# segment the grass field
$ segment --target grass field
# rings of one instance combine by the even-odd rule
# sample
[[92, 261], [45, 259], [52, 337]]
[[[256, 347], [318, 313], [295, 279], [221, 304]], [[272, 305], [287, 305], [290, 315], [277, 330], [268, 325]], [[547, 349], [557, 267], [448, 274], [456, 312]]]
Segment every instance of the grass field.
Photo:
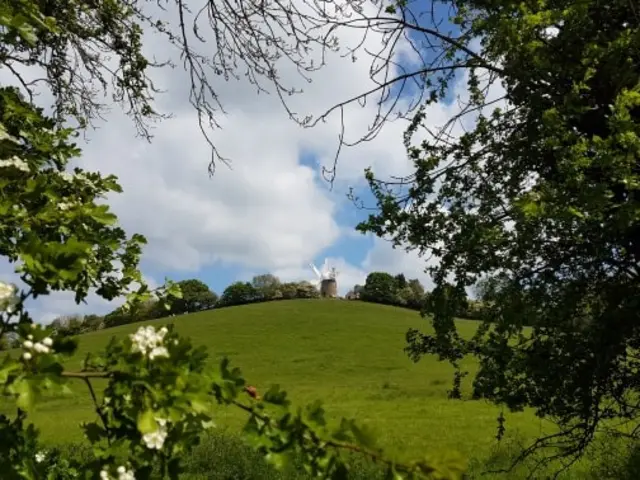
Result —
[[[495, 447], [497, 408], [481, 401], [446, 399], [451, 380], [452, 367], [428, 357], [414, 365], [403, 352], [405, 333], [409, 327], [429, 328], [415, 311], [358, 302], [310, 300], [295, 300], [250, 305], [210, 311], [171, 318], [179, 333], [191, 337], [195, 344], [209, 347], [212, 363], [227, 355], [234, 365], [241, 368], [247, 381], [262, 391], [275, 382], [286, 389], [294, 402], [308, 403], [321, 398], [330, 418], [354, 417], [377, 431], [380, 443], [387, 451], [401, 458], [422, 458], [426, 453], [443, 454], [457, 452], [473, 462], [483, 462]], [[57, 444], [82, 441], [79, 422], [95, 418], [83, 384], [73, 386], [74, 395], [42, 400], [33, 416], [34, 423], [40, 428], [44, 442]], [[134, 324], [80, 336], [80, 349], [68, 364], [68, 369], [79, 369], [81, 360], [88, 351], [101, 349], [113, 335], [125, 335], [140, 326]], [[540, 433], [544, 425], [529, 412], [507, 415], [507, 429], [510, 437], [530, 438]], [[231, 409], [218, 411], [217, 424], [224, 430], [231, 433], [238, 431], [244, 419], [242, 412]], [[470, 336], [478, 324], [472, 321], [460, 321], [460, 329]], [[166, 324], [169, 318], [145, 323]]]

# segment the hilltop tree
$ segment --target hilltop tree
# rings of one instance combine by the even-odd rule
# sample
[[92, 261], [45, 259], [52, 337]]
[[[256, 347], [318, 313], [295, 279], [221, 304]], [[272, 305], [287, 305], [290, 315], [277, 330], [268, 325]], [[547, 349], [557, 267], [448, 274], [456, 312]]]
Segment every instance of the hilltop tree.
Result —
[[361, 299], [367, 301], [392, 305], [397, 303], [397, 292], [398, 290], [396, 278], [390, 274], [385, 272], [372, 272], [367, 276], [364, 287], [361, 294]]
[[[217, 295], [209, 289], [208, 285], [197, 279], [189, 279], [177, 283], [181, 289], [183, 298], [174, 300], [169, 311], [174, 314], [180, 314], [190, 312], [195, 312], [203, 310], [207, 310], [213, 308], [218, 300]], [[159, 310], [163, 309], [161, 305]]]
[[267, 300], [272, 300], [276, 298], [282, 297], [282, 293], [280, 289], [281, 283], [277, 277], [271, 274], [263, 274], [252, 277], [252, 285], [257, 292], [261, 295], [262, 299]]
[[256, 301], [259, 297], [257, 292], [251, 283], [238, 281], [233, 283], [226, 288], [220, 298], [219, 302], [220, 306], [228, 306], [248, 304]]
[[[489, 109], [487, 84], [492, 80], [479, 68], [469, 73], [470, 103], [464, 107], [479, 114], [474, 127], [465, 127], [459, 136], [447, 135], [449, 124], [439, 131], [425, 122], [429, 119], [419, 114], [407, 132], [406, 145], [416, 171], [409, 178], [387, 182], [366, 174], [380, 210], [358, 227], [435, 256], [429, 268], [436, 285], [430, 299], [435, 334], [408, 332], [408, 350], [413, 359], [434, 353], [458, 366], [465, 355], [475, 355], [481, 365], [473, 381], [473, 394], [517, 410], [528, 407], [558, 423], [560, 432], [540, 439], [522, 453], [524, 457], [541, 446], [557, 446], [559, 456], [580, 457], [602, 423], [613, 419], [637, 424], [640, 417], [638, 370], [640, 366], [640, 30], [640, 17], [626, 0], [537, 2], [475, 0], [462, 3], [456, 22], [481, 39], [480, 56], [490, 60], [506, 94], [506, 101]], [[462, 302], [464, 290], [486, 276], [500, 278], [492, 290], [485, 322], [472, 340], [459, 336], [453, 318]], [[411, 144], [414, 135], [421, 135], [419, 144]], [[525, 333], [523, 325], [533, 325], [531, 333]]]
[[317, 287], [307, 281], [301, 281], [296, 284], [296, 298], [310, 299], [315, 298], [320, 298], [320, 293]]
[[407, 287], [407, 281], [405, 275], [401, 273], [397, 275], [396, 274], [395, 279], [397, 288], [401, 290]]
[[295, 282], [286, 282], [281, 285], [280, 290], [282, 294], [282, 298], [285, 299], [292, 299], [296, 298], [297, 294], [297, 283]]

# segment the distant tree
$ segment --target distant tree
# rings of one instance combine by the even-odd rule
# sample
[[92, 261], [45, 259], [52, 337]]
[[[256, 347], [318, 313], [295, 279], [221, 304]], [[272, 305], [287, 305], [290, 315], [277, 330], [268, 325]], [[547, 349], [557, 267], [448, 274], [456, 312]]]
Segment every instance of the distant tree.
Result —
[[468, 309], [468, 299], [465, 289], [446, 284], [437, 286], [427, 297], [423, 308], [423, 312], [428, 315], [432, 315], [436, 312], [442, 311], [448, 308], [448, 314], [452, 317], [465, 317]]
[[298, 286], [296, 282], [289, 282], [283, 283], [280, 287], [280, 291], [283, 299], [293, 299], [297, 297], [297, 288]]
[[118, 307], [104, 317], [104, 324], [105, 328], [108, 328], [126, 324], [131, 323], [135, 320], [134, 319], [130, 312], [126, 312], [120, 307]]
[[257, 292], [251, 283], [238, 281], [228, 286], [224, 291], [219, 301], [219, 306], [229, 306], [246, 304], [254, 302], [259, 298]]
[[4, 350], [8, 350], [18, 348], [20, 340], [19, 336], [16, 332], [10, 331], [12, 332], [5, 332], [0, 339], [0, 351]]
[[346, 295], [345, 294], [345, 299], [350, 300], [355, 300], [359, 299], [359, 295], [355, 293], [356, 292], [352, 289], [353, 290], [348, 291]]
[[483, 319], [485, 315], [486, 309], [484, 302], [477, 300], [473, 300], [469, 299], [467, 303], [467, 308], [465, 314], [461, 317], [475, 320], [479, 320]]
[[256, 291], [261, 296], [263, 300], [272, 300], [278, 298], [278, 293], [282, 298], [281, 285], [280, 280], [272, 274], [267, 273], [259, 275], [253, 277], [252, 281], [252, 285]]
[[353, 291], [357, 296], [361, 295], [364, 289], [364, 286], [362, 285], [356, 284], [353, 289]]
[[396, 296], [396, 303], [401, 306], [408, 307], [408, 308], [412, 307], [416, 304], [416, 300], [414, 292], [407, 284], [405, 286], [397, 291]]
[[373, 272], [368, 275], [361, 295], [361, 299], [367, 301], [392, 305], [397, 304], [397, 294], [398, 290], [396, 278], [385, 272]]
[[407, 306], [412, 309], [421, 310], [424, 304], [425, 290], [421, 282], [417, 279], [412, 279], [408, 281], [407, 286], [411, 292], [407, 301]]
[[407, 281], [405, 275], [401, 273], [395, 276], [395, 278], [397, 287], [399, 290], [404, 289], [407, 285]]
[[309, 282], [305, 281], [297, 282], [296, 289], [296, 298], [319, 298], [320, 294], [318, 290], [314, 285]]
[[[197, 279], [188, 279], [178, 283], [182, 292], [182, 298], [174, 301], [171, 306], [170, 313], [175, 314], [181, 314], [189, 312], [195, 312], [210, 309], [214, 307], [218, 300], [217, 295], [209, 289], [208, 285]], [[158, 308], [153, 309], [153, 312], [158, 313], [164, 308], [161, 304]]]
[[95, 331], [103, 328], [104, 317], [99, 315], [93, 314], [89, 314], [84, 317], [84, 325], [87, 331]]
[[70, 336], [80, 334], [87, 330], [84, 323], [84, 318], [80, 315], [64, 315], [54, 319], [51, 324], [54, 329], [62, 336]]

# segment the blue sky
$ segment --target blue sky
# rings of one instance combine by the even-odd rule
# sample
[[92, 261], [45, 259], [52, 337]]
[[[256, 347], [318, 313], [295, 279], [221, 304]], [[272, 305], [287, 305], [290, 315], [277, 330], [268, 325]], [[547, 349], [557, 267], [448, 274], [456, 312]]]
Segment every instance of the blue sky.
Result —
[[[197, 117], [188, 102], [188, 80], [183, 70], [164, 70], [154, 73], [154, 82], [167, 92], [156, 101], [161, 111], [173, 112], [173, 118], [158, 124], [152, 144], [135, 137], [130, 120], [115, 106], [104, 125], [89, 134], [79, 165], [87, 169], [118, 175], [125, 192], [108, 200], [126, 231], [143, 233], [149, 241], [141, 268], [151, 283], [160, 284], [165, 277], [173, 279], [199, 278], [220, 294], [227, 285], [238, 280], [250, 280], [253, 274], [272, 272], [285, 281], [313, 279], [309, 261], [320, 265], [327, 256], [338, 271], [341, 294], [362, 281], [370, 271], [381, 270], [419, 278], [429, 288], [429, 278], [424, 273], [425, 261], [414, 254], [392, 249], [388, 242], [354, 232], [355, 225], [369, 214], [356, 208], [345, 196], [351, 185], [369, 206], [374, 202], [364, 181], [364, 169], [370, 166], [380, 178], [411, 173], [402, 142], [405, 123], [387, 123], [376, 139], [341, 151], [335, 186], [331, 191], [320, 173], [320, 165], [332, 166], [341, 122], [337, 113], [312, 129], [304, 129], [290, 121], [276, 97], [255, 94], [255, 88], [242, 81], [216, 84], [228, 115], [218, 119], [224, 128], [210, 133], [217, 147], [234, 162], [231, 170], [220, 164], [212, 180], [206, 176], [210, 150], [197, 127]], [[282, 67], [283, 81], [304, 86], [304, 93], [291, 99], [294, 111], [318, 115], [334, 104], [371, 88], [368, 59], [363, 53], [358, 62], [329, 56], [326, 66], [314, 75], [312, 84], [301, 83], [294, 69]], [[92, 295], [86, 305], [76, 306], [68, 294], [56, 294], [34, 303], [35, 316], [45, 323], [58, 315], [93, 312], [104, 313], [116, 307]], [[375, 116], [375, 102], [370, 100], [366, 106], [351, 105], [344, 114], [347, 137], [352, 140], [362, 135]], [[450, 101], [430, 109], [427, 121], [437, 127], [457, 109]], [[351, 30], [340, 33], [343, 44], [358, 44], [360, 32]], [[166, 52], [166, 44], [149, 41], [144, 46], [151, 54]], [[364, 47], [373, 49], [380, 39], [370, 35]], [[9, 279], [10, 269], [4, 265], [0, 272]]]

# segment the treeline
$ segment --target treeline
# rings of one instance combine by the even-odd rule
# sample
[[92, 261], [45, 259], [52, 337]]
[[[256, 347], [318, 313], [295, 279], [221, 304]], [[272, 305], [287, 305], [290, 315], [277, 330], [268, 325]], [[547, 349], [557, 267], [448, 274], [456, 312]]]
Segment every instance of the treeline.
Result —
[[[434, 307], [431, 303], [431, 293], [427, 291], [418, 279], [407, 280], [404, 274], [392, 275], [385, 272], [372, 272], [367, 277], [364, 285], [357, 285], [346, 295], [346, 299], [360, 300], [369, 302], [404, 307], [428, 313], [432, 312]], [[455, 314], [458, 318], [477, 319], [482, 318], [484, 306], [483, 302], [466, 298], [462, 298]]]
[[[179, 282], [183, 297], [174, 301], [169, 309], [157, 301], [149, 301], [142, 305], [134, 312], [127, 312], [119, 307], [104, 316], [95, 314], [62, 316], [53, 320], [52, 325], [60, 335], [70, 336], [136, 322], [213, 309], [246, 304], [277, 300], [318, 298], [320, 294], [316, 286], [306, 281], [296, 282], [282, 282], [273, 274], [263, 274], [254, 277], [250, 282], [235, 282], [228, 286], [219, 297], [204, 283], [196, 278]], [[349, 300], [356, 300], [403, 307], [428, 313], [432, 308], [430, 301], [431, 296], [418, 279], [406, 279], [403, 274], [395, 275], [384, 272], [372, 272], [367, 277], [364, 285], [357, 285], [344, 297]], [[464, 298], [455, 316], [462, 318], [479, 319], [482, 315], [483, 303]], [[13, 347], [5, 341], [0, 346], [0, 350]]]
[[308, 282], [282, 282], [275, 276], [271, 274], [262, 274], [254, 277], [251, 282], [235, 282], [228, 286], [219, 297], [204, 283], [197, 279], [191, 279], [178, 282], [182, 292], [182, 298], [174, 300], [169, 309], [157, 301], [149, 301], [142, 305], [134, 312], [126, 312], [122, 308], [118, 308], [103, 316], [93, 314], [85, 315], [68, 315], [54, 319], [52, 325], [60, 335], [75, 335], [140, 321], [156, 319], [177, 315], [231, 306], [285, 299], [307, 299], [319, 297], [319, 292], [315, 286]]

